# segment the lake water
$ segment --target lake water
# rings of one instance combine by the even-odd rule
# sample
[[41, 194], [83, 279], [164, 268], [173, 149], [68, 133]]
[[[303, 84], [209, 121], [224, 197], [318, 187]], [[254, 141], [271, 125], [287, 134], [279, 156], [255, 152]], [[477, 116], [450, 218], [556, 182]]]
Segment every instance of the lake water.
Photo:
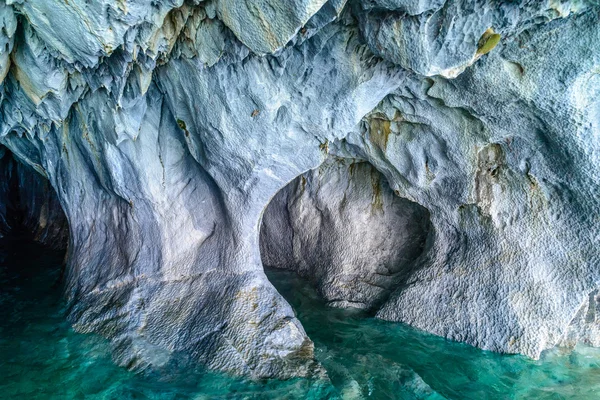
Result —
[[269, 278], [295, 309], [308, 334], [315, 343], [316, 356], [327, 371], [330, 381], [311, 381], [303, 379], [255, 382], [211, 372], [195, 372], [176, 380], [136, 374], [114, 365], [110, 357], [110, 347], [107, 341], [95, 335], [86, 335], [73, 332], [65, 318], [65, 311], [60, 292], [62, 254], [25, 241], [0, 240], [0, 399], [212, 399], [216, 398], [251, 399], [341, 398], [347, 399], [600, 399], [600, 350], [580, 346], [575, 351], [555, 350], [547, 352], [539, 362], [520, 356], [490, 353], [424, 333], [403, 325], [376, 320], [357, 311], [327, 308], [308, 283], [291, 273], [280, 271], [267, 271]]

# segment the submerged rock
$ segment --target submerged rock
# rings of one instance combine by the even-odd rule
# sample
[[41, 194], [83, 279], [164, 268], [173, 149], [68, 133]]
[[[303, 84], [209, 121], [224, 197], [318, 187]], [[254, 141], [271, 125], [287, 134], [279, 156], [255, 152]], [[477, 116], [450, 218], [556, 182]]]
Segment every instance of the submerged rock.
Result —
[[[310, 276], [327, 300], [371, 308], [381, 318], [406, 322], [431, 332], [493, 350], [523, 353], [535, 357], [548, 347], [579, 340], [596, 341], [594, 328], [579, 329], [582, 311], [600, 280], [597, 227], [599, 144], [598, 138], [599, 58], [598, 4], [594, 1], [553, 2], [433, 1], [266, 1], [239, 3], [225, 1], [55, 1], [0, 3], [0, 140], [17, 158], [48, 178], [69, 221], [70, 241], [66, 281], [71, 321], [79, 332], [99, 332], [113, 341], [115, 359], [124, 366], [143, 369], [179, 368], [194, 363], [253, 377], [287, 377], [320, 374], [311, 342], [291, 308], [264, 276], [259, 247], [261, 219], [268, 205], [290, 212], [266, 213], [265, 226], [286, 225], [263, 246], [263, 258]], [[371, 174], [382, 190], [375, 204], [381, 214], [368, 214], [376, 188], [367, 184]], [[301, 223], [320, 209], [332, 216], [310, 226]], [[362, 162], [353, 178], [347, 160], [335, 167], [331, 157]], [[306, 235], [290, 247], [289, 234]], [[384, 267], [391, 279], [373, 278]], [[299, 192], [300, 175], [307, 180], [306, 192]], [[358, 249], [359, 243], [373, 251], [373, 258]]]

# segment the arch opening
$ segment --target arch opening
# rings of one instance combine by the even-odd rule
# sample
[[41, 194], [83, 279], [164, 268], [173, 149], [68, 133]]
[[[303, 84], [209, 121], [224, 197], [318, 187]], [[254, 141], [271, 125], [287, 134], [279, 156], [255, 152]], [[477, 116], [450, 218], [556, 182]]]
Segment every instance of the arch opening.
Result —
[[8, 148], [0, 145], [0, 305], [2, 322], [0, 329], [6, 326], [5, 322], [25, 316], [14, 310], [28, 310], [28, 305], [35, 306], [35, 302], [51, 297], [56, 300], [61, 298], [61, 292], [58, 288], [64, 269], [64, 260], [69, 238], [67, 220], [54, 190], [47, 179], [30, 167], [19, 161]]
[[68, 242], [68, 226], [66, 217], [55, 192], [48, 180], [30, 167], [19, 161], [8, 148], [0, 145], [0, 238], [35, 242], [43, 246], [58, 250], [66, 249]]
[[[54, 366], [64, 362], [65, 332], [69, 332], [63, 305], [62, 277], [64, 273], [64, 261], [69, 237], [67, 220], [54, 190], [47, 179], [32, 168], [19, 161], [9, 149], [0, 145], [0, 338], [0, 359], [8, 362], [0, 363], [0, 375], [16, 377], [15, 384], [6, 386], [9, 398], [11, 392], [15, 394], [31, 393], [32, 382], [40, 376], [44, 376], [46, 366]], [[31, 381], [21, 376], [33, 377]]]
[[391, 190], [384, 176], [366, 161], [332, 157], [324, 162], [320, 167], [301, 175], [278, 192], [268, 205], [263, 216], [260, 235], [260, 248], [262, 262], [266, 269], [290, 270], [309, 280], [328, 305], [336, 307], [352, 307], [374, 312], [387, 300], [391, 293], [406, 282], [418, 264], [418, 259], [424, 254], [431, 226], [429, 212], [425, 207], [398, 196]]

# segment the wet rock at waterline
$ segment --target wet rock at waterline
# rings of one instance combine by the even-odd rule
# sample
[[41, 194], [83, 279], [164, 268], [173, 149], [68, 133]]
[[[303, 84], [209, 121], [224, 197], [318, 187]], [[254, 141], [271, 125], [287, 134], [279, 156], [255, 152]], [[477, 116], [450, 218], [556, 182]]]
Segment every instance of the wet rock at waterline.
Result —
[[[226, 0], [131, 2], [0, 2], [0, 141], [17, 159], [47, 177], [69, 222], [70, 240], [65, 285], [72, 325], [80, 332], [97, 332], [112, 340], [115, 361], [130, 368], [161, 370], [195, 364], [258, 378], [321, 375], [310, 340], [293, 311], [265, 276], [261, 260], [308, 276], [333, 305], [367, 307], [381, 318], [406, 322], [430, 332], [492, 350], [538, 356], [542, 350], [559, 344], [598, 343], [594, 297], [600, 279], [598, 242], [599, 170], [599, 8], [596, 1], [555, 2], [425, 1], [265, 1], [242, 5]], [[264, 214], [265, 235], [279, 235], [260, 247], [259, 231]]]

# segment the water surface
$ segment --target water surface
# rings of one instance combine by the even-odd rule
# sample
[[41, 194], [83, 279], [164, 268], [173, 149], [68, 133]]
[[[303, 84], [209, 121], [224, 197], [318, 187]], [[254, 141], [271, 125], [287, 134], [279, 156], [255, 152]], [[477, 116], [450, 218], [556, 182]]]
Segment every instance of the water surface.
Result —
[[537, 362], [521, 356], [498, 355], [423, 333], [404, 325], [375, 320], [358, 311], [327, 308], [308, 283], [291, 273], [282, 271], [268, 271], [269, 278], [292, 305], [310, 337], [315, 341], [316, 356], [328, 372], [331, 382], [316, 382], [303, 379], [254, 382], [216, 373], [194, 373], [176, 380], [136, 374], [114, 365], [110, 357], [110, 347], [107, 341], [97, 336], [74, 333], [66, 320], [60, 289], [62, 253], [45, 249], [25, 240], [0, 240], [0, 399], [212, 399], [216, 398], [249, 399], [302, 398], [389, 399], [600, 399], [600, 350], [580, 346], [574, 351], [551, 350]]

